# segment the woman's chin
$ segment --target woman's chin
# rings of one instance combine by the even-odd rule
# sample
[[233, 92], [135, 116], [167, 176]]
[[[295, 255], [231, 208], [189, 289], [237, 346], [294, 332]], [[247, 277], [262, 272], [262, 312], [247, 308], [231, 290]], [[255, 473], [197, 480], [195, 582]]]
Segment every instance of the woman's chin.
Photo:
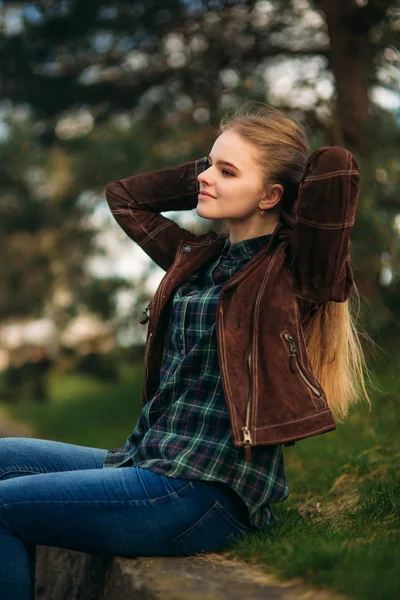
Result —
[[196, 211], [199, 217], [206, 219], [213, 219], [215, 218], [211, 215], [211, 211], [204, 209], [205, 208], [198, 205], [196, 208]]

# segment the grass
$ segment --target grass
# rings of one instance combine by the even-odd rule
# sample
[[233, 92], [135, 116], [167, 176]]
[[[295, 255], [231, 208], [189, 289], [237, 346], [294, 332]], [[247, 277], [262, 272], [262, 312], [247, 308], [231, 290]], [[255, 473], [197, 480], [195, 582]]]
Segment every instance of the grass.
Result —
[[375, 377], [384, 393], [375, 393], [372, 411], [366, 406], [351, 415], [345, 424], [339, 425], [336, 431], [299, 442], [285, 450], [286, 475], [291, 494], [286, 502], [274, 506], [274, 513], [279, 519], [272, 529], [249, 535], [229, 547], [228, 555], [242, 560], [276, 569], [281, 577], [300, 577], [318, 586], [327, 586], [350, 597], [365, 600], [393, 600], [400, 597], [400, 483], [399, 475], [400, 441], [400, 379], [397, 375], [399, 365], [395, 363], [381, 368]]
[[121, 369], [121, 379], [117, 382], [102, 382], [80, 375], [59, 375], [53, 372], [49, 381], [49, 392], [50, 402], [41, 404], [24, 398], [14, 404], [0, 404], [14, 419], [31, 425], [37, 437], [108, 449], [121, 446], [135, 425], [141, 410], [141, 387], [143, 380], [143, 369], [141, 365], [128, 366], [124, 365]]
[[[286, 502], [274, 505], [273, 510], [278, 519], [274, 526], [246, 536], [227, 548], [228, 555], [277, 572], [281, 578], [300, 577], [314, 585], [329, 587], [350, 597], [365, 600], [393, 600], [400, 597], [400, 491], [399, 469], [400, 449], [400, 390], [399, 363], [394, 359], [391, 364], [383, 365], [374, 377], [384, 392], [374, 393], [372, 413], [366, 405], [355, 412], [333, 432], [301, 441], [284, 450], [286, 473], [291, 494]], [[121, 380], [117, 383], [99, 383], [81, 376], [53, 376], [50, 383], [50, 403], [42, 406], [23, 399], [16, 405], [1, 405], [13, 418], [32, 425], [36, 436], [103, 448], [117, 447], [123, 443], [133, 427], [141, 411], [140, 394], [144, 372], [140, 366], [123, 367]]]
[[305, 517], [301, 515], [293, 500], [275, 511], [281, 518], [272, 530], [250, 535], [232, 547], [229, 555], [253, 563], [275, 567], [281, 577], [300, 577], [318, 586], [328, 586], [353, 598], [391, 600], [399, 598], [400, 588], [399, 576], [400, 562], [399, 507], [400, 495], [400, 484], [394, 473], [390, 473], [384, 480], [377, 483], [365, 482], [360, 487], [360, 501], [351, 509], [344, 509], [334, 516]]

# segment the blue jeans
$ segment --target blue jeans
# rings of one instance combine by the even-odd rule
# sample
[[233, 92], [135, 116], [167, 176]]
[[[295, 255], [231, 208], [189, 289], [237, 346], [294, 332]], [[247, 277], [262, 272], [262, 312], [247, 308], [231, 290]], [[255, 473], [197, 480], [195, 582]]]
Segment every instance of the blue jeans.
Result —
[[132, 466], [113, 468], [102, 468], [107, 450], [47, 440], [28, 438], [1, 438], [0, 444], [0, 600], [31, 600], [34, 595], [36, 545], [55, 546], [88, 553], [112, 556], [181, 556], [222, 550], [226, 543], [250, 530], [247, 508], [241, 498], [226, 484], [168, 477], [143, 468]]

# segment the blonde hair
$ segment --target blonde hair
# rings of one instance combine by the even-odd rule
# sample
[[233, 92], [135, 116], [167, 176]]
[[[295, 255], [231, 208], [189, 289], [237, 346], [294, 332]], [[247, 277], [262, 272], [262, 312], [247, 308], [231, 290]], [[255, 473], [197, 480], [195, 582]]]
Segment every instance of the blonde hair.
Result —
[[[361, 342], [361, 336], [373, 343], [371, 338], [364, 332], [358, 331], [356, 325], [359, 309], [354, 303], [355, 296], [359, 300], [358, 290], [355, 285], [348, 299], [343, 303], [331, 301], [324, 303], [315, 311], [305, 310], [306, 315], [302, 323], [308, 353], [312, 368], [324, 390], [328, 404], [335, 419], [341, 422], [349, 414], [349, 409], [363, 398], [372, 406], [366, 388], [366, 380], [372, 384]], [[246, 102], [224, 117], [220, 123], [221, 133], [229, 129], [240, 135], [258, 149], [258, 162], [264, 174], [264, 184], [278, 183], [282, 184], [284, 191], [278, 206], [280, 221], [291, 227], [296, 223], [293, 208], [298, 192], [298, 187], [303, 175], [309, 153], [307, 129], [293, 117], [274, 108], [257, 102]], [[224, 220], [219, 233], [220, 237], [228, 235], [228, 222]]]

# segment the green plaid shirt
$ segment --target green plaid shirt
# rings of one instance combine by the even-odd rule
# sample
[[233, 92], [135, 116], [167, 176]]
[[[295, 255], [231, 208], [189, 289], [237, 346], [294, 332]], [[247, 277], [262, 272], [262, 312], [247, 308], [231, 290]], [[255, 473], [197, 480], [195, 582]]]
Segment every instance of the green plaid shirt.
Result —
[[159, 387], [155, 395], [144, 406], [135, 428], [121, 448], [109, 449], [103, 467], [138, 466], [172, 477], [193, 479], [226, 483], [242, 498], [248, 507], [250, 523], [253, 528], [272, 524], [276, 518], [271, 509], [270, 504], [285, 500], [289, 493], [285, 477], [282, 445], [252, 447], [251, 464], [244, 460], [243, 448], [234, 446], [227, 407], [225, 402], [217, 352], [216, 325], [216, 311], [219, 294], [224, 286], [272, 237], [268, 234], [230, 244], [228, 237], [217, 260], [205, 265], [181, 284], [174, 293], [170, 320], [163, 352]]

